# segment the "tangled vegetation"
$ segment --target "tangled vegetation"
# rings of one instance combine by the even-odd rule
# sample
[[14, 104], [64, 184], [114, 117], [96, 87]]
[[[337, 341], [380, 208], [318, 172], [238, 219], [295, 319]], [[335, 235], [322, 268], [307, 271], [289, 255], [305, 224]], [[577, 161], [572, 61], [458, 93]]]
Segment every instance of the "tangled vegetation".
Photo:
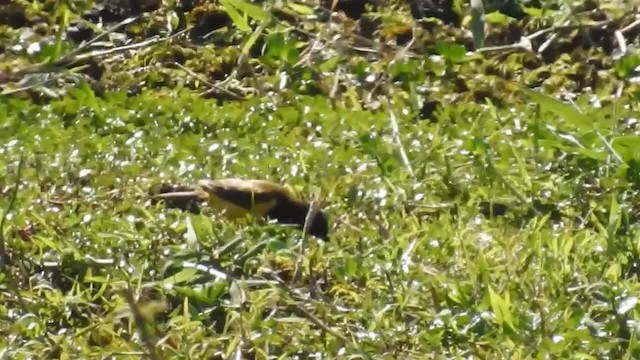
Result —
[[[437, 358], [543, 358], [614, 359], [639, 357], [640, 195], [640, 14], [634, 0], [569, 1], [353, 0], [266, 1], [230, 0], [7, 0], [0, 3], [0, 358], [140, 358], [251, 359], [322, 358], [370, 359]], [[291, 186], [308, 198], [319, 198], [331, 221], [331, 240], [324, 243], [290, 228], [255, 219], [230, 223], [166, 208], [149, 200], [148, 190], [161, 182], [188, 184], [202, 178], [234, 177], [271, 179]]]

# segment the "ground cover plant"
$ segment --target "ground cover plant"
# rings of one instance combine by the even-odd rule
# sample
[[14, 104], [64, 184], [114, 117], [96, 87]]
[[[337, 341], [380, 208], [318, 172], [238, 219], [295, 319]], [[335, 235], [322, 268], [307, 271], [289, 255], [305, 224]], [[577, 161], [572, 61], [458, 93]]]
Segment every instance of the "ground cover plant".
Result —
[[[0, 356], [4, 358], [138, 358], [251, 359], [328, 358], [362, 359], [485, 358], [546, 358], [613, 359], [638, 357], [640, 245], [640, 161], [638, 125], [640, 16], [634, 1], [463, 2], [459, 1], [169, 1], [15, 0], [0, 2], [0, 292]], [[234, 176], [285, 182], [308, 199], [318, 198], [331, 219], [331, 239], [325, 243], [291, 228], [253, 219], [237, 222], [214, 221], [206, 214], [192, 215], [151, 202], [148, 190], [164, 182], [190, 184], [200, 179]]]

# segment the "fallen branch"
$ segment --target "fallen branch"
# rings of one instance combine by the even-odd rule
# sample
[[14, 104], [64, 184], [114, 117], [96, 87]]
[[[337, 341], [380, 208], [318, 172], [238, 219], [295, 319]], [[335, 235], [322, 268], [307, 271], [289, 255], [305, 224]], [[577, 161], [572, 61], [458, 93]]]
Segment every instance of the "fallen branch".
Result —
[[207, 94], [214, 90], [219, 93], [223, 93], [223, 94], [227, 95], [236, 100], [240, 100], [244, 99], [244, 97], [233, 92], [224, 87], [220, 86], [217, 84], [211, 82], [206, 79], [201, 75], [194, 72], [190, 69], [174, 61], [174, 65], [186, 72], [191, 76], [208, 85], [211, 88], [200, 94], [202, 96]]

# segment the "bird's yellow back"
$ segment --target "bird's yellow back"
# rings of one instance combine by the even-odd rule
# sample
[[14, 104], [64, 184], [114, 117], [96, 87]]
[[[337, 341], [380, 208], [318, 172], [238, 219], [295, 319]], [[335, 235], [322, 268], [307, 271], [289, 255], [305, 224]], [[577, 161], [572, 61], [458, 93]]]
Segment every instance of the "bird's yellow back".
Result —
[[211, 180], [202, 180], [198, 182], [198, 187], [202, 189], [207, 195], [206, 200], [210, 208], [213, 212], [224, 216], [229, 219], [235, 219], [245, 217], [248, 213], [257, 217], [262, 217], [269, 213], [277, 203], [280, 196], [286, 196], [286, 189], [277, 184], [260, 180], [246, 180], [230, 178], [229, 179]]

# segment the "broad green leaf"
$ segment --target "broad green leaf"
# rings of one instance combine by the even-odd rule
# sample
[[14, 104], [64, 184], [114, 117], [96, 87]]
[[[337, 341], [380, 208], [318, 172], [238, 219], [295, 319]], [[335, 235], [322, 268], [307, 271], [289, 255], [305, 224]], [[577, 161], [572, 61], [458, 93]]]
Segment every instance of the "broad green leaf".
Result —
[[248, 54], [251, 48], [252, 47], [253, 47], [257, 40], [263, 32], [268, 25], [268, 22], [262, 22], [253, 32], [249, 38], [247, 40], [243, 46], [242, 49], [243, 54]]
[[202, 290], [196, 289], [190, 287], [182, 286], [176, 286], [174, 289], [177, 293], [190, 299], [201, 303], [209, 305], [213, 305], [218, 303], [221, 296], [225, 294], [227, 289], [227, 282], [221, 281], [213, 284]]
[[221, 0], [227, 3], [236, 8], [240, 11], [252, 18], [261, 21], [266, 21], [270, 19], [270, 14], [262, 8], [251, 3], [245, 0]]
[[321, 72], [330, 72], [334, 70], [338, 64], [340, 64], [343, 59], [343, 57], [339, 55], [335, 55], [319, 65], [319, 68]]
[[220, 258], [232, 253], [232, 252], [236, 249], [245, 241], [243, 237], [239, 236], [229, 241], [223, 246], [215, 251], [214, 253], [216, 257], [220, 257]]
[[610, 281], [615, 282], [619, 281], [620, 278], [622, 274], [622, 268], [621, 264], [617, 263], [613, 263], [609, 267], [605, 269], [604, 273], [604, 277]]
[[300, 58], [300, 54], [299, 50], [296, 47], [292, 46], [287, 51], [285, 60], [290, 64], [294, 64], [298, 62]]
[[514, 19], [500, 12], [496, 11], [493, 12], [485, 15], [484, 18], [485, 21], [490, 24], [505, 25], [514, 20]]
[[619, 135], [621, 136], [617, 136], [612, 139], [612, 145], [616, 146], [615, 145], [631, 147], [640, 149], [640, 136], [636, 135]]
[[595, 160], [602, 161], [606, 161], [609, 156], [609, 152], [605, 151], [606, 150], [599, 151], [586, 148], [575, 148], [576, 152], [579, 153], [584, 156]]
[[237, 259], [237, 263], [241, 264], [245, 262], [251, 258], [260, 254], [267, 246], [269, 242], [270, 241], [266, 240], [259, 243], [247, 251], [241, 256]]
[[251, 29], [246, 19], [243, 15], [238, 12], [237, 8], [232, 5], [232, 0], [221, 0], [225, 10], [236, 26], [239, 30], [244, 31], [248, 31]]
[[313, 8], [307, 5], [299, 3], [293, 2], [289, 2], [288, 1], [287, 6], [294, 10], [296, 12], [303, 15], [310, 15], [314, 14], [314, 12]]
[[543, 10], [539, 8], [533, 7], [522, 7], [523, 11], [530, 16], [535, 18], [539, 18], [543, 16]]
[[594, 128], [594, 124], [590, 117], [582, 113], [573, 106], [560, 101], [552, 97], [537, 91], [535, 91], [523, 86], [519, 89], [544, 109], [552, 112], [564, 119], [568, 123], [576, 127], [581, 131], [592, 131]]
[[53, 241], [55, 240], [48, 238], [50, 237], [36, 235], [32, 239], [32, 241], [48, 251], [53, 250], [57, 252], [61, 252], [64, 248], [64, 244], [59, 241]]
[[196, 268], [185, 268], [179, 272], [165, 279], [161, 282], [161, 286], [180, 284], [199, 277], [194, 276], [199, 272]]
[[489, 285], [488, 288], [491, 306], [497, 321], [501, 326], [508, 325], [511, 329], [515, 329], [514, 328], [512, 317], [509, 309], [510, 305], [509, 302], [504, 299], [494, 291], [493, 287]]
[[[205, 216], [189, 216], [187, 219], [187, 226], [191, 225], [194, 234], [187, 234], [190, 236], [196, 235], [192, 238], [188, 237], [189, 241], [194, 241], [207, 239], [213, 236], [213, 228], [211, 220]], [[188, 226], [188, 231], [190, 231]]]
[[453, 62], [459, 62], [463, 60], [465, 56], [466, 52], [465, 47], [459, 44], [455, 43], [449, 43], [441, 42], [436, 45], [436, 51], [441, 55], [447, 59]]
[[197, 243], [198, 238], [198, 234], [195, 229], [195, 227], [193, 223], [192, 217], [188, 217], [186, 218], [186, 222], [187, 232], [186, 230], [185, 236], [186, 242], [192, 246]]
[[624, 55], [620, 58], [615, 61], [614, 65], [614, 69], [616, 74], [619, 78], [624, 79], [628, 78], [633, 75], [637, 76], [637, 70], [640, 66], [640, 54], [636, 53], [629, 53]]
[[286, 47], [285, 38], [283, 34], [279, 32], [270, 34], [267, 38], [266, 45], [266, 55], [270, 57], [276, 58], [280, 58], [282, 57]]

